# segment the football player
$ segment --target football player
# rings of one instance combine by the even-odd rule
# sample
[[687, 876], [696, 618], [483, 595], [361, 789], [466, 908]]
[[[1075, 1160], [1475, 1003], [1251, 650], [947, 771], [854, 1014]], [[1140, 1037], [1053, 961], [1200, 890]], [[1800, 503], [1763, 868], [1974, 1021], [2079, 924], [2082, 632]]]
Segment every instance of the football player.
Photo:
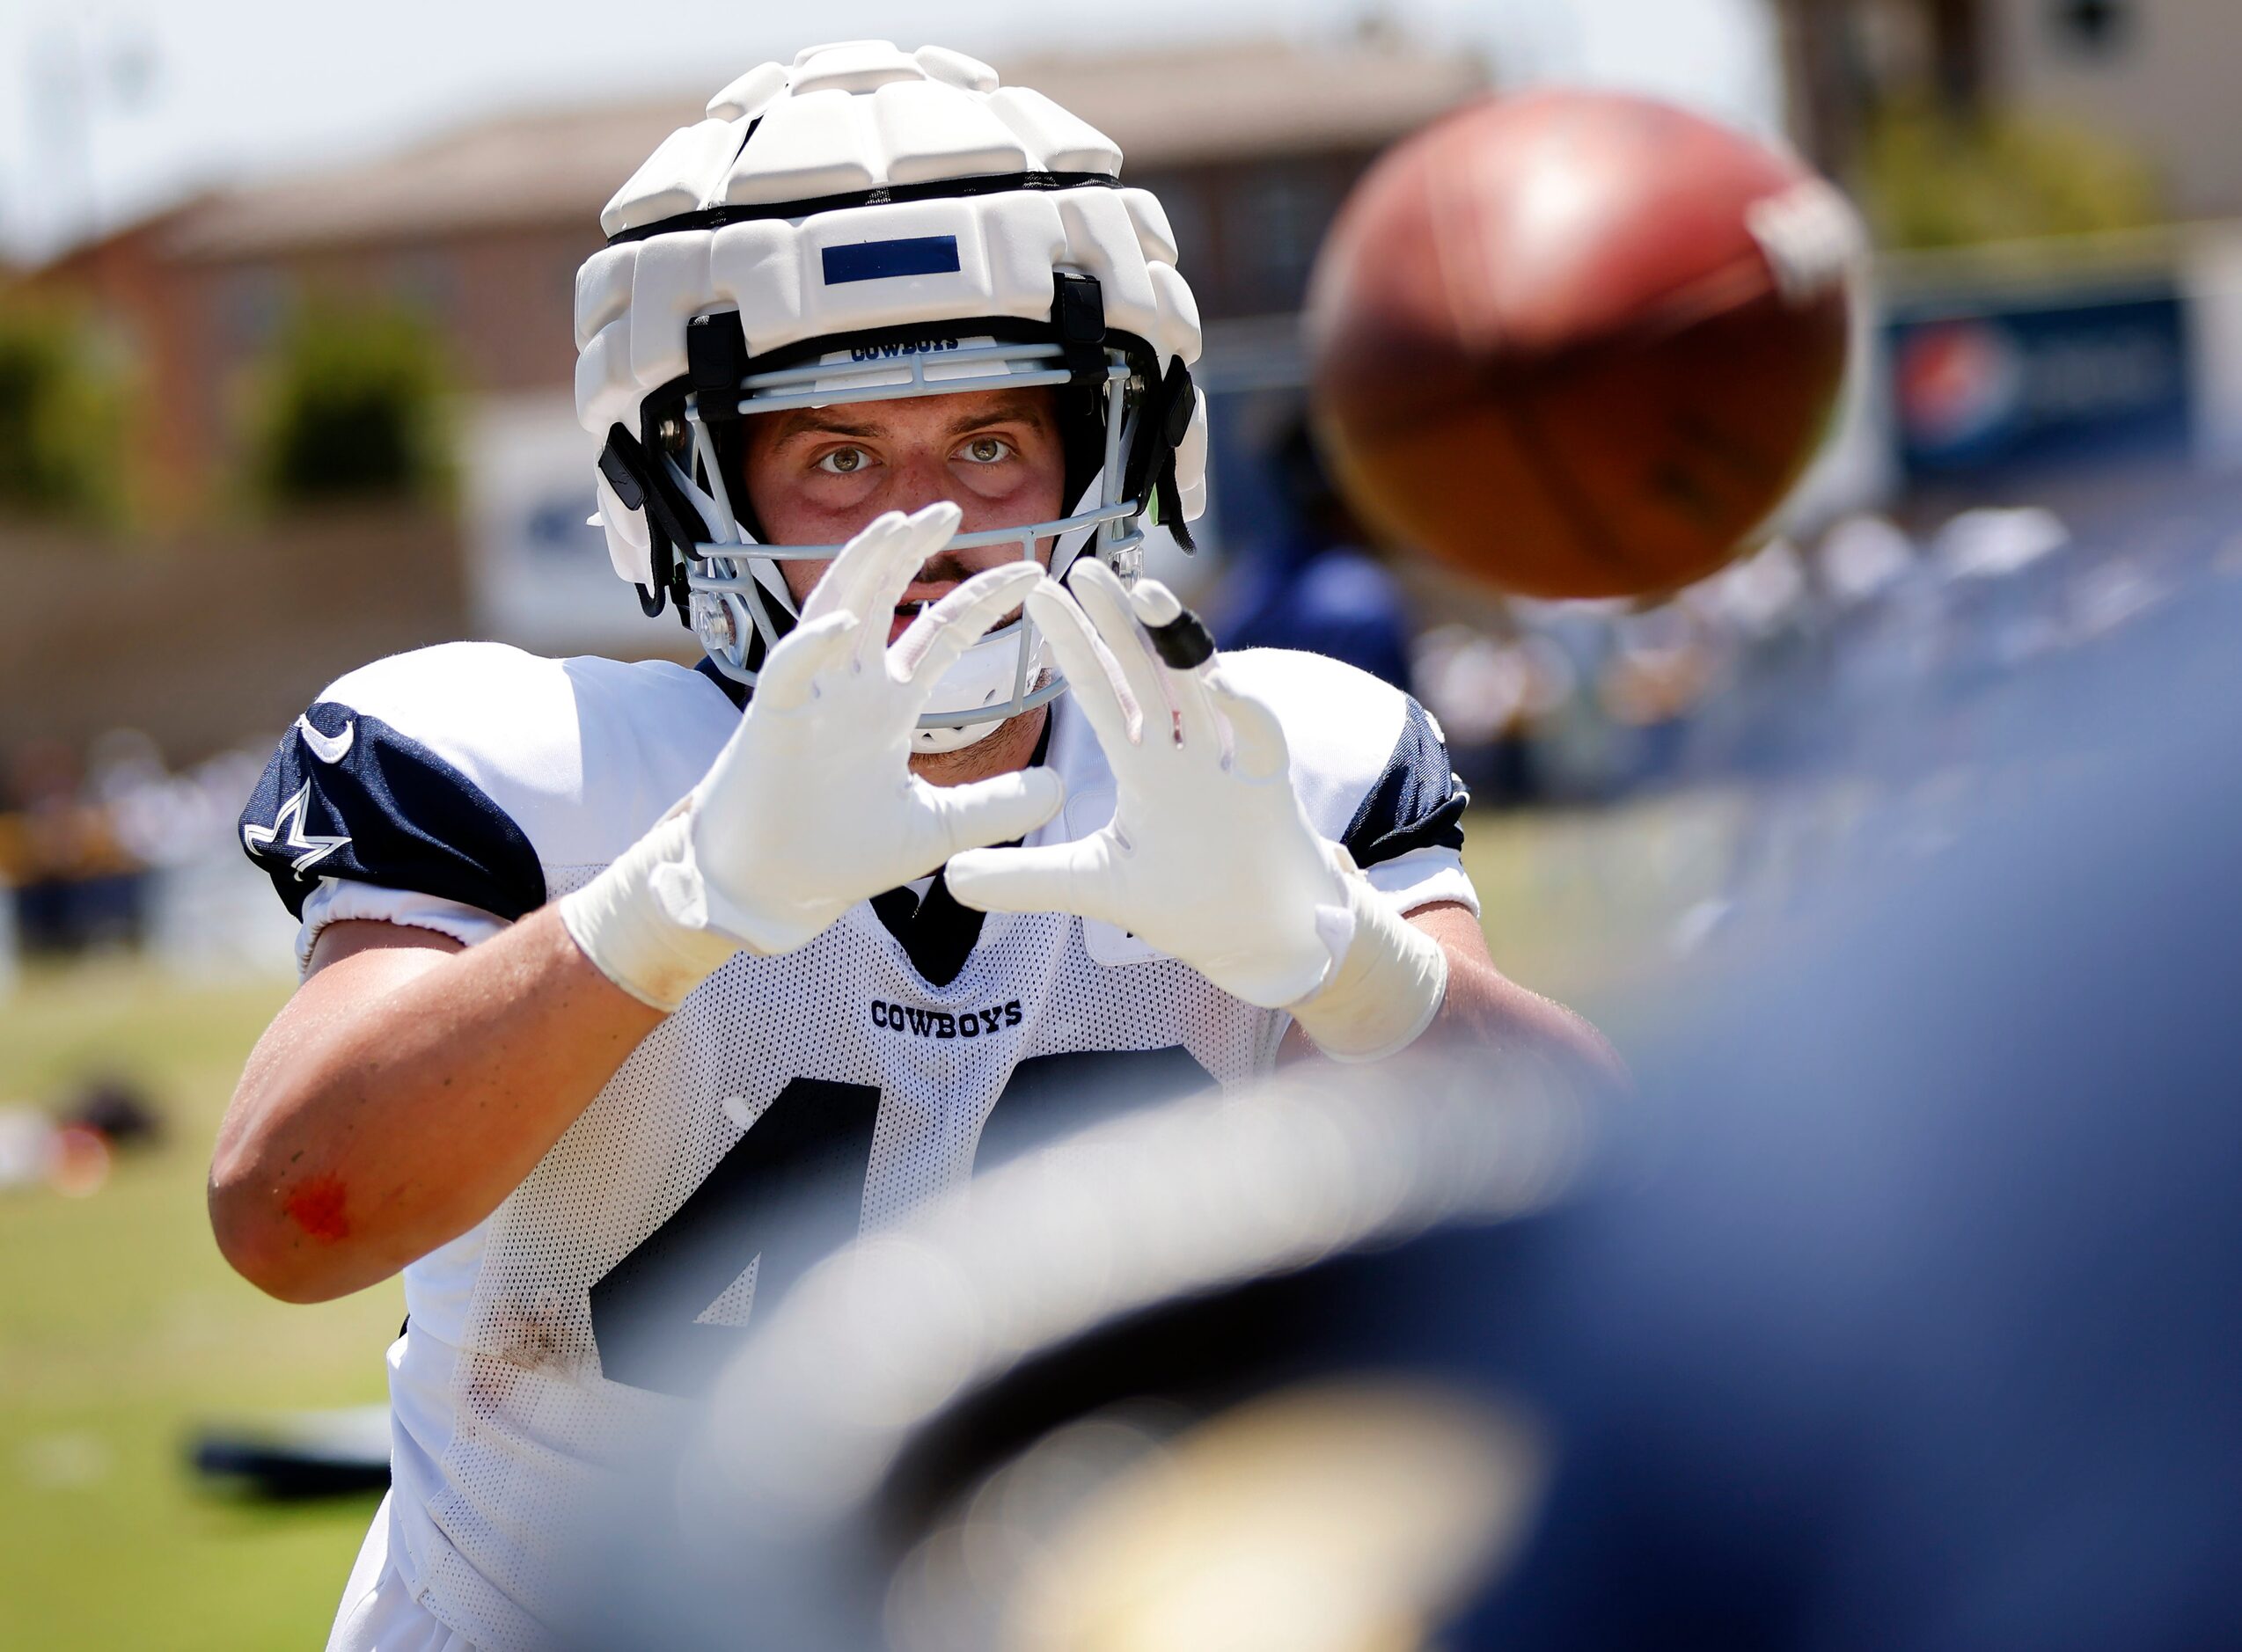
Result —
[[409, 1321], [390, 1352], [394, 1484], [347, 1589], [332, 1646], [532, 1648], [557, 1585], [558, 1526], [642, 1426], [714, 1371], [751, 1312], [828, 1248], [1109, 1099], [1251, 1081], [1292, 1046], [1361, 1062], [1438, 1033], [1608, 1075], [1616, 1060], [1585, 1022], [1505, 980], [1487, 958], [1459, 854], [1463, 798], [1431, 720], [1402, 692], [1318, 656], [1224, 654], [1166, 589], [1135, 576], [1145, 519], [1184, 537], [1204, 496], [1205, 400], [1191, 382], [1199, 327], [1158, 201], [1118, 184], [1119, 153], [1081, 120], [957, 53], [855, 41], [754, 69], [658, 149], [611, 202], [577, 289], [578, 409], [603, 445], [595, 485], [610, 554], [650, 614], [672, 603], [708, 653], [699, 669], [448, 644], [346, 675], [297, 720], [243, 816], [243, 841], [299, 920], [303, 984], [252, 1056], [216, 1147], [210, 1206], [224, 1253], [251, 1281], [288, 1300], [331, 1298], [403, 1270]]

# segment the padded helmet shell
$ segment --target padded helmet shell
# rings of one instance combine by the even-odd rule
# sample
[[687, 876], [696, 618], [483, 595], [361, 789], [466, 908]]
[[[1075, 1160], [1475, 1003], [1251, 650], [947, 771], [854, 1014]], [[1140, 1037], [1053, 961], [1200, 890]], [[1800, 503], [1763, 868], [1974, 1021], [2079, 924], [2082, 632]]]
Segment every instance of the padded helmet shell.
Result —
[[[687, 374], [687, 326], [697, 316], [736, 311], [751, 361], [823, 340], [879, 330], [982, 320], [1049, 323], [1057, 275], [1090, 275], [1099, 282], [1108, 331], [1142, 341], [1159, 371], [1198, 359], [1201, 327], [1164, 210], [1149, 192], [1118, 186], [1121, 154], [1110, 139], [1036, 91], [1002, 85], [988, 65], [935, 46], [906, 54], [881, 40], [808, 48], [789, 65], [766, 63], [740, 77], [709, 103], [707, 118], [668, 137], [606, 205], [601, 223], [613, 241], [581, 267], [575, 293], [576, 407], [588, 431], [641, 430], [646, 398]], [[654, 581], [644, 509], [627, 505], [601, 477], [598, 509], [616, 573], [641, 587]], [[1185, 521], [1205, 508], [1205, 398], [1197, 396], [1176, 450], [1175, 485]]]

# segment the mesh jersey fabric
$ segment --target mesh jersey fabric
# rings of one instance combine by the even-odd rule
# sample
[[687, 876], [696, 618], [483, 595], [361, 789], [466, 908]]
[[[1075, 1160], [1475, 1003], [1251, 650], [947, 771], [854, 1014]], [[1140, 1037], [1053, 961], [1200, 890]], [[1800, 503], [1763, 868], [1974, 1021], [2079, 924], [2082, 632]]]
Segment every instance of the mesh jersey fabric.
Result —
[[[757, 1289], [807, 1265], [802, 1247], [878, 1226], [971, 1175], [985, 1127], [1008, 1107], [1088, 1111], [1095, 1091], [1139, 1079], [1242, 1085], [1269, 1068], [1288, 1018], [1244, 1004], [1123, 932], [1064, 915], [989, 916], [956, 977], [934, 986], [865, 902], [806, 947], [778, 958], [735, 957], [649, 1035], [515, 1192], [483, 1224], [406, 1268], [408, 1329], [391, 1349], [396, 1567], [417, 1602], [486, 1652], [524, 1652], [544, 1642], [539, 1619], [569, 1587], [568, 1519], [678, 1412], [647, 1347], [718, 1359], [753, 1314]], [[304, 955], [319, 927], [343, 916], [428, 925], [472, 943], [503, 929], [508, 895], [534, 872], [551, 897], [582, 886], [700, 778], [738, 713], [708, 679], [678, 668], [539, 659], [491, 645], [450, 645], [354, 672], [321, 697], [310, 747], [293, 731], [250, 809], [260, 827], [293, 801], [304, 836], [345, 838], [354, 855], [332, 852], [298, 878], [286, 841], [250, 840], [277, 883], [297, 877]], [[1318, 830], [1393, 850], [1369, 874], [1404, 908], [1472, 895], [1452, 838], [1461, 800], [1428, 722], [1406, 696], [1344, 666], [1304, 655], [1250, 652], [1230, 657], [1232, 676], [1277, 707], [1294, 743], [1294, 782]], [[1112, 780], [1085, 722], [1063, 698], [1054, 707], [1048, 760], [1068, 782], [1066, 809], [1031, 843], [1095, 830], [1112, 808]], [[413, 819], [368, 818], [368, 810], [411, 811], [428, 778], [479, 790], [480, 802], [425, 814], [453, 832], [492, 829], [490, 843], [438, 843]], [[756, 1202], [814, 1199], [791, 1227], [757, 1223]], [[502, 867], [485, 905], [462, 899], [461, 867]], [[687, 1258], [666, 1247], [687, 1226], [719, 1245]], [[360, 784], [347, 770], [353, 759], [385, 764], [390, 785]], [[515, 835], [533, 847], [537, 866], [506, 868]], [[821, 1181], [795, 1173], [820, 1154], [839, 1171]], [[412, 887], [429, 866], [442, 869], [442, 894]], [[388, 740], [413, 742], [410, 763], [380, 749]]]

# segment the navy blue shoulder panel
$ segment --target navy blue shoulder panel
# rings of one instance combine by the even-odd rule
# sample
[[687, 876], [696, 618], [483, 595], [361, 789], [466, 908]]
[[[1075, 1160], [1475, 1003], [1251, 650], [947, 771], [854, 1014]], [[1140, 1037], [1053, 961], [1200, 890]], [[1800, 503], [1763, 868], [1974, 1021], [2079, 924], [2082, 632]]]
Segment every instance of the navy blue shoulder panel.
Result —
[[471, 905], [510, 921], [544, 903], [547, 895], [542, 867], [525, 834], [494, 800], [457, 768], [385, 723], [334, 701], [316, 703], [282, 741], [242, 815], [238, 830], [245, 852], [269, 877], [291, 914], [300, 918], [304, 902], [323, 876], [408, 890]]
[[692, 669], [715, 684], [736, 707], [744, 711], [747, 703], [749, 691], [746, 685], [726, 675], [711, 658], [705, 656]]
[[1341, 841], [1358, 866], [1366, 867], [1421, 848], [1436, 847], [1461, 850], [1464, 842], [1460, 821], [1469, 801], [1468, 791], [1452, 770], [1445, 746], [1425, 709], [1410, 697], [1400, 735], [1384, 769], [1349, 823]]

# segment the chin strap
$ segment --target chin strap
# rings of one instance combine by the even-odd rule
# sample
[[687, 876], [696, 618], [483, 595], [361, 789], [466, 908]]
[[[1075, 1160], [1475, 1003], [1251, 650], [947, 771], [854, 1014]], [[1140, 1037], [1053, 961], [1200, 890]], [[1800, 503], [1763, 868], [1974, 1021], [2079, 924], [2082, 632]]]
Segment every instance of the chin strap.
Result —
[[1125, 493], [1152, 501], [1152, 517], [1187, 552], [1197, 549], [1183, 512], [1176, 471], [1176, 451], [1189, 432], [1196, 406], [1196, 392], [1190, 369], [1179, 355], [1171, 358], [1165, 374], [1147, 397], [1142, 414], [1143, 428], [1150, 434], [1130, 456]]
[[1054, 274], [1053, 325], [1073, 384], [1094, 389], [1103, 386], [1106, 370], [1105, 344], [1106, 326], [1101, 284], [1092, 276], [1058, 273]]
[[[1196, 407], [1194, 387], [1188, 366], [1178, 355], [1171, 357], [1164, 376], [1149, 390], [1142, 412], [1141, 428], [1151, 435], [1130, 457], [1125, 493], [1151, 502], [1154, 518], [1188, 552], [1197, 549], [1185, 519], [1176, 475], [1176, 450], [1187, 435]], [[1061, 273], [1055, 274], [1052, 320], [1073, 385], [1094, 389], [1103, 385], [1105, 376], [1106, 321], [1101, 284], [1093, 277]]]
[[698, 508], [673, 485], [638, 439], [619, 422], [612, 425], [597, 465], [625, 508], [644, 512], [649, 530], [649, 567], [653, 588], [638, 588], [642, 610], [649, 618], [660, 615], [666, 599], [675, 603], [682, 621], [691, 624], [678, 548], [700, 544], [708, 537], [708, 528]]

